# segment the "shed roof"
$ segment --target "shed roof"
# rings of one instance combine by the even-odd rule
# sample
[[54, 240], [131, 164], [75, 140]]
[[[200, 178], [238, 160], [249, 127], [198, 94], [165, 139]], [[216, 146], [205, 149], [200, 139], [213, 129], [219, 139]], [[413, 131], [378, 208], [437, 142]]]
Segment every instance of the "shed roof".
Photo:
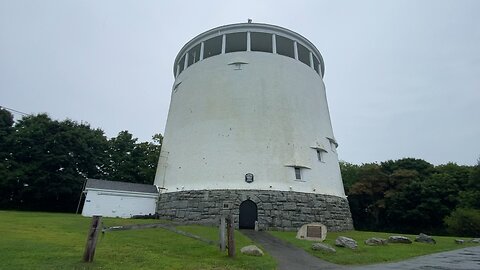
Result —
[[94, 179], [88, 179], [86, 184], [85, 189], [94, 189], [92, 188], [99, 189], [113, 190], [130, 191], [137, 192], [152, 193], [158, 193], [157, 188], [153, 185], [134, 183], [127, 182], [113, 181]]

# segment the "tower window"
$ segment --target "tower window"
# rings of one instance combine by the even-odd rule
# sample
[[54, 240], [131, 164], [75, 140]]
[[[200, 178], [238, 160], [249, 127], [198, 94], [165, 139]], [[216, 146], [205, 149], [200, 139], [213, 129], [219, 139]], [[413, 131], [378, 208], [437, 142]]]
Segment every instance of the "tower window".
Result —
[[294, 167], [295, 177], [296, 180], [300, 180], [302, 179], [301, 175], [302, 177], [301, 172], [301, 168], [299, 167]]
[[199, 61], [200, 59], [200, 54], [201, 44], [199, 44], [194, 47], [188, 52], [188, 66], [189, 66]]
[[324, 157], [324, 153], [326, 152], [322, 149], [316, 149], [317, 155], [318, 160], [321, 162], [325, 162]]
[[180, 74], [184, 69], [185, 59], [185, 55], [183, 55], [183, 57], [179, 60], [178, 65], [179, 72], [177, 73]]
[[222, 50], [222, 36], [219, 36], [212, 38], [205, 41], [204, 44], [204, 58], [208, 58], [209, 57], [221, 54]]
[[336, 146], [334, 142], [332, 141], [330, 141], [331, 149], [334, 153], [336, 150]]
[[287, 56], [293, 58], [295, 58], [294, 49], [294, 44], [293, 40], [280, 36], [276, 36], [276, 45], [277, 53], [281, 55]]
[[245, 51], [247, 50], [247, 33], [245, 32], [241, 32], [239, 33], [235, 33], [227, 34], [226, 37], [226, 45], [225, 52], [228, 53], [230, 52]]
[[319, 61], [315, 55], [313, 57], [313, 63], [315, 71], [320, 74], [319, 67]]
[[300, 61], [304, 63], [308, 66], [310, 66], [310, 53], [308, 49], [299, 43], [297, 43], [298, 57]]
[[272, 35], [267, 33], [251, 32], [250, 37], [251, 35], [251, 51], [257, 51], [273, 53], [272, 46]]

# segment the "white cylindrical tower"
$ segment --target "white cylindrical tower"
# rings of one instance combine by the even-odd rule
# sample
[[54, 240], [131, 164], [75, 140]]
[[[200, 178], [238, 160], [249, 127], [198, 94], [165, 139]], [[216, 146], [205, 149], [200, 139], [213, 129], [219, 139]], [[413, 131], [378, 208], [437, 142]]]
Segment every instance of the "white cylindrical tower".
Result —
[[210, 30], [195, 37], [184, 46], [175, 59], [174, 70], [175, 81], [173, 86], [170, 107], [155, 182], [161, 191], [158, 209], [160, 216], [191, 222], [215, 223], [218, 215], [232, 213], [237, 217], [241, 228], [251, 228], [257, 220], [261, 228], [272, 228], [295, 229], [308, 222], [323, 222], [332, 230], [352, 229], [352, 221], [341, 178], [336, 150], [337, 144], [333, 134], [323, 80], [324, 64], [321, 55], [314, 45], [301, 35], [281, 27], [263, 24], [246, 23], [223, 26]]

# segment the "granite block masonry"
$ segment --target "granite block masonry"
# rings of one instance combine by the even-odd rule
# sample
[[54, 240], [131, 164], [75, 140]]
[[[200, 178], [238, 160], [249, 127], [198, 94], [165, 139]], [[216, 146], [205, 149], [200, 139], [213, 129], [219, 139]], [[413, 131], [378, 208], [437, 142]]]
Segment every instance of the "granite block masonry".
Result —
[[348, 202], [346, 198], [329, 195], [288, 191], [240, 190], [228, 190], [194, 190], [166, 193], [160, 194], [157, 212], [161, 218], [189, 224], [199, 224], [218, 225], [220, 216], [233, 214], [237, 229], [239, 218], [239, 208], [241, 203], [247, 200], [251, 200], [257, 205], [258, 217], [258, 225], [261, 230], [278, 230], [295, 231], [306, 223], [319, 222], [326, 225], [329, 231], [343, 231], [353, 229], [353, 223]]

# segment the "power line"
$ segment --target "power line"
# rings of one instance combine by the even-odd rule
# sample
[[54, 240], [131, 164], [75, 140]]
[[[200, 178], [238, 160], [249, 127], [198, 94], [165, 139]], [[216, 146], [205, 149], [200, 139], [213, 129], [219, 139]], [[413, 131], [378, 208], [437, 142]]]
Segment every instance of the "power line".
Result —
[[30, 114], [23, 112], [13, 109], [3, 106], [0, 105], [0, 109], [3, 109], [19, 114], [23, 115], [21, 116], [26, 116], [30, 115]]

